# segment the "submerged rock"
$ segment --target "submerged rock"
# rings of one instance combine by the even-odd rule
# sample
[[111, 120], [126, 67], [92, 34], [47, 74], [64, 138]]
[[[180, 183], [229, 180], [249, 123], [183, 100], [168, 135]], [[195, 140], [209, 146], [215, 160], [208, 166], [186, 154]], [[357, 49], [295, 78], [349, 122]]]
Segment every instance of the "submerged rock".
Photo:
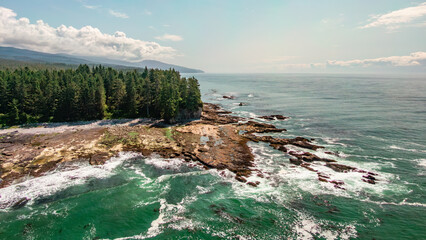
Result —
[[30, 199], [25, 197], [24, 197], [20, 199], [11, 206], [11, 208], [15, 210], [18, 209], [22, 208], [23, 207], [27, 204]]

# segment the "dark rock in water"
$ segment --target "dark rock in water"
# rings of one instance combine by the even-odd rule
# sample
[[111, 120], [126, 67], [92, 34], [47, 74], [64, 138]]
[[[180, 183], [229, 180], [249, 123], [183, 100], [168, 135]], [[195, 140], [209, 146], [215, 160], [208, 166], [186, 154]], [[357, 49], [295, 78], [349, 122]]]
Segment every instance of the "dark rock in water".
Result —
[[317, 170], [316, 170], [309, 166], [311, 165], [308, 163], [303, 163], [299, 166], [301, 166], [308, 170], [313, 172], [317, 172]]
[[226, 95], [224, 95], [223, 98], [228, 99], [234, 100], [236, 97], [231, 95], [230, 96]]
[[357, 169], [354, 167], [349, 166], [340, 164], [332, 163], [328, 163], [324, 166], [326, 166], [332, 169], [337, 172], [344, 172], [353, 171]]
[[339, 153], [329, 151], [325, 151], [324, 153], [336, 156], [339, 156]]
[[270, 144], [270, 146], [271, 146], [275, 149], [283, 152], [287, 152], [287, 149], [284, 145], [280, 144]]
[[33, 228], [31, 223], [27, 223], [27, 225], [26, 223], [22, 232], [23, 235], [25, 235], [29, 234], [32, 230]]
[[240, 123], [238, 126], [244, 127], [248, 134], [249, 133], [258, 133], [277, 132], [282, 132], [287, 130], [285, 129], [279, 129], [274, 126], [275, 125], [263, 123], [253, 121], [249, 121], [245, 123]]
[[372, 180], [376, 180], [377, 179], [373, 176], [369, 175], [363, 175], [364, 178]]
[[336, 206], [332, 206], [327, 212], [327, 213], [331, 213], [340, 212], [340, 211]]
[[253, 182], [247, 182], [247, 184], [251, 186], [256, 187], [258, 186], [258, 184]]
[[343, 181], [337, 180], [333, 180], [329, 182], [337, 185], [342, 185], [345, 183]]
[[308, 152], [304, 152], [303, 154], [298, 154], [294, 153], [290, 154], [306, 162], [321, 161], [321, 158], [313, 154]]
[[370, 184], [374, 184], [377, 183], [373, 180], [369, 179], [362, 179], [362, 181], [363, 181]]
[[258, 117], [266, 120], [285, 120], [289, 118], [290, 117], [286, 117], [282, 115], [267, 115], [269, 116], [264, 116]]
[[328, 180], [324, 178], [318, 177], [318, 180], [324, 182], [328, 182]]
[[331, 178], [329, 176], [325, 175], [322, 173], [318, 172], [317, 175], [322, 178], [328, 178], [326, 179]]
[[299, 137], [294, 138], [296, 139], [291, 139], [290, 144], [300, 147], [309, 149], [316, 150], [320, 148], [324, 148], [325, 147], [315, 145], [310, 143], [311, 141], [307, 139]]
[[295, 158], [290, 158], [289, 161], [293, 164], [297, 165], [301, 165], [303, 162], [304, 161], [298, 158], [294, 159]]
[[321, 161], [326, 162], [338, 162], [336, 160], [324, 158], [321, 158]]
[[246, 178], [242, 177], [244, 176], [238, 176], [238, 175], [234, 178], [237, 180], [241, 182], [245, 182], [243, 183], [247, 182]]
[[11, 208], [17, 210], [15, 209], [19, 209], [23, 207], [27, 204], [30, 199], [29, 198], [23, 197], [12, 205]]
[[249, 104], [241, 102], [240, 101], [239, 106], [247, 106]]

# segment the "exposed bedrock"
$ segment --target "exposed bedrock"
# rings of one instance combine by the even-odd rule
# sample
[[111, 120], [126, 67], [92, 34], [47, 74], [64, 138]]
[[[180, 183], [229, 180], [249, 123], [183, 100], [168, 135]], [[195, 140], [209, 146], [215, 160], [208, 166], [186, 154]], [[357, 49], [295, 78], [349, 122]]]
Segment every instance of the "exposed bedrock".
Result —
[[[279, 138], [260, 134], [283, 132], [287, 130], [276, 128], [273, 124], [262, 123], [230, 115], [231, 112], [223, 110], [219, 105], [204, 103], [201, 119], [178, 125], [164, 125], [148, 121], [136, 124], [108, 126], [102, 126], [55, 132], [55, 128], [47, 134], [32, 134], [16, 132], [0, 134], [0, 187], [8, 186], [16, 180], [25, 176], [31, 176], [36, 177], [56, 168], [59, 163], [74, 161], [86, 161], [93, 165], [103, 164], [121, 151], [131, 151], [138, 152], [145, 156], [156, 154], [168, 158], [179, 158], [200, 163], [206, 168], [227, 169], [235, 174], [237, 180], [256, 187], [259, 183], [246, 180], [253, 174], [263, 177], [263, 173], [257, 170], [253, 173], [254, 157], [247, 143], [248, 141], [269, 143], [270, 146], [290, 156], [290, 163], [317, 173], [319, 181], [329, 182], [339, 188], [343, 188], [344, 183], [333, 180], [326, 174], [318, 172], [315, 168], [314, 164], [321, 164], [337, 172], [356, 172], [363, 173], [362, 181], [372, 184], [376, 183], [376, 174], [352, 167], [336, 163], [333, 159], [322, 158], [307, 151], [324, 148], [315, 144], [309, 139], [301, 137], [291, 138]], [[307, 150], [296, 152], [288, 149], [288, 144]], [[282, 118], [275, 115], [270, 115], [277, 119]]]

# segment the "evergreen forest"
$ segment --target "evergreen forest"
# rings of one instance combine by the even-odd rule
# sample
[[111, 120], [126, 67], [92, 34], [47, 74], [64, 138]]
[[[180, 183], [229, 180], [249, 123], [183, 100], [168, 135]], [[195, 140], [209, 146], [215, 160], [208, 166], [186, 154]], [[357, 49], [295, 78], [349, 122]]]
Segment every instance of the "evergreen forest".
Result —
[[80, 65], [77, 69], [55, 70], [33, 70], [26, 67], [13, 70], [0, 70], [0, 124], [10, 126], [20, 124], [42, 122], [61, 122], [93, 120], [109, 118], [136, 118], [149, 117], [170, 121], [177, 118], [182, 111], [192, 113], [198, 111], [202, 104], [198, 81], [194, 77], [184, 78], [175, 70], [144, 69], [143, 71], [119, 71], [109, 67]]

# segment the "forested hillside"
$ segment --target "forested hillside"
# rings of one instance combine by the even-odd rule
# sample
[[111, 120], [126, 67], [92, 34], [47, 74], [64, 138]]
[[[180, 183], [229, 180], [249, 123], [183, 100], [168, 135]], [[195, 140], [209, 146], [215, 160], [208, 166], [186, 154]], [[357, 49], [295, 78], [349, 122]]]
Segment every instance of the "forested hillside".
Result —
[[90, 68], [86, 65], [80, 65], [77, 69], [57, 70], [31, 70], [27, 68], [23, 68], [12, 71], [8, 70], [0, 71], [0, 122], [4, 125], [11, 125], [38, 122], [91, 120], [107, 118], [130, 118], [143, 117], [162, 118], [168, 121], [175, 118], [181, 111], [196, 112], [202, 105], [198, 81], [194, 78], [181, 78], [180, 74], [174, 70], [167, 70], [145, 69], [142, 73], [135, 71], [124, 72], [101, 66]]

